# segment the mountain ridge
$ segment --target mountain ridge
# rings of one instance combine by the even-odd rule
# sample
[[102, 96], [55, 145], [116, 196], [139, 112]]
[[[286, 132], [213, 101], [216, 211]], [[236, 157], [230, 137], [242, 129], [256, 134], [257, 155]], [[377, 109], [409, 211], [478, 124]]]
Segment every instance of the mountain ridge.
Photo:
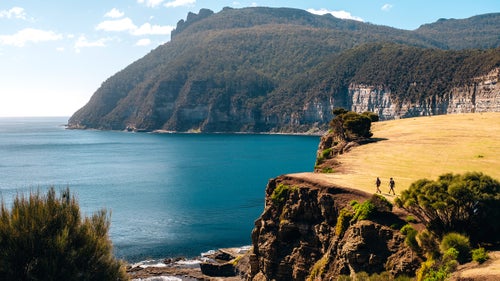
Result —
[[[204, 9], [198, 14], [190, 14], [186, 21], [179, 22], [170, 42], [160, 46], [105, 81], [86, 105], [72, 116], [68, 122], [69, 128], [83, 128], [149, 131], [153, 130], [219, 132], [303, 132], [315, 128], [322, 128], [328, 123], [332, 106], [349, 106], [346, 81], [353, 77], [341, 77], [357, 66], [351, 64], [345, 69], [332, 70], [327, 67], [319, 67], [327, 61], [332, 65], [335, 55], [341, 59], [344, 53], [367, 44], [392, 44], [395, 54], [402, 52], [410, 46], [440, 53], [448, 44], [426, 36], [424, 32], [409, 31], [348, 20], [341, 20], [328, 15], [318, 16], [301, 10], [286, 8], [249, 8], [239, 9], [225, 8], [219, 14]], [[323, 97], [321, 103], [328, 108], [312, 112], [304, 102], [319, 96]], [[336, 88], [326, 84], [328, 80], [317, 80], [317, 72], [333, 81], [340, 80], [345, 83]], [[486, 16], [487, 26], [500, 24], [500, 13]], [[500, 65], [496, 48], [493, 52], [493, 65]], [[471, 81], [480, 74], [474, 73], [467, 81]], [[441, 32], [439, 27], [433, 27], [435, 34]], [[327, 99], [336, 99], [334, 103], [327, 103]], [[404, 54], [411, 58], [411, 49]], [[479, 33], [474, 41], [481, 41]], [[309, 114], [311, 118], [301, 118], [305, 114]], [[294, 88], [293, 82], [302, 86]]]

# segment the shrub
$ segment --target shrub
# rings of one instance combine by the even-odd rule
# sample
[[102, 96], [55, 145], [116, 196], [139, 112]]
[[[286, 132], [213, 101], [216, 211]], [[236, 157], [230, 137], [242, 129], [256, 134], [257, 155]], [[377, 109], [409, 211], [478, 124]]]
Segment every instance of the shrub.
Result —
[[471, 250], [469, 238], [465, 236], [458, 233], [447, 233], [443, 238], [440, 245], [440, 248], [443, 253], [446, 253], [448, 249], [453, 248], [457, 250], [458, 254], [457, 259], [460, 264], [464, 263], [470, 260], [471, 256], [470, 254]]
[[372, 121], [370, 122], [378, 122], [379, 120], [379, 115], [373, 112], [366, 111], [361, 114], [367, 117]]
[[297, 189], [296, 187], [293, 187], [280, 183], [275, 189], [271, 195], [270, 197], [273, 203], [278, 206], [281, 206], [285, 201], [288, 197], [291, 192]]
[[418, 243], [416, 239], [417, 233], [418, 233], [411, 225], [407, 224], [401, 228], [400, 232], [404, 235], [405, 235], [405, 243], [413, 250], [417, 252], [421, 251], [420, 250]]
[[307, 280], [310, 281], [318, 279], [321, 279], [322, 275], [323, 275], [324, 271], [329, 259], [328, 256], [329, 255], [325, 255], [315, 263], [312, 268], [309, 277], [308, 276]]
[[500, 220], [500, 183], [489, 176], [476, 172], [472, 172], [462, 175], [446, 174], [442, 175], [435, 181], [424, 179], [419, 180], [411, 184], [410, 188], [402, 192], [401, 197], [395, 200], [397, 204], [416, 216], [421, 222], [425, 223], [428, 229], [440, 237], [446, 233], [453, 232], [466, 233], [474, 243], [486, 242], [494, 244], [500, 243], [500, 224], [491, 222]]
[[485, 261], [489, 259], [489, 257], [487, 253], [484, 248], [480, 247], [480, 248], [472, 250], [471, 252], [472, 254], [472, 260], [477, 262], [481, 264], [485, 262]]
[[440, 254], [437, 239], [432, 233], [425, 229], [426, 230], [424, 230], [417, 234], [416, 239], [418, 243], [419, 247], [427, 257], [429, 259], [434, 259], [438, 258]]
[[367, 200], [360, 204], [354, 200], [351, 202], [351, 206], [352, 206], [354, 211], [354, 215], [352, 219], [353, 222], [370, 219], [373, 215], [376, 210], [375, 205], [369, 200]]
[[29, 198], [19, 194], [14, 200], [12, 210], [8, 210], [2, 200], [0, 212], [0, 249], [2, 249], [0, 256], [0, 280], [127, 280], [122, 263], [112, 256], [112, 245], [108, 235], [109, 225], [109, 217], [104, 209], [89, 217], [81, 218], [79, 206], [76, 200], [70, 193], [69, 189], [62, 191], [60, 197], [56, 197], [56, 193], [52, 187], [45, 196], [37, 192], [30, 193]]
[[349, 226], [350, 222], [351, 221], [353, 217], [353, 213], [344, 207], [340, 212], [337, 221], [335, 232], [336, 235], [340, 237], [343, 236], [343, 235]]

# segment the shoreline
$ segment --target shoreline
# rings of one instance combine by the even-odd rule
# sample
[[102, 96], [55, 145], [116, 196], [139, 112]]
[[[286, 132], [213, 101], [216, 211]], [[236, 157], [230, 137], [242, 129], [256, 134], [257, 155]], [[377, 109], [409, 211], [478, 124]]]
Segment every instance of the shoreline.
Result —
[[234, 272], [234, 276], [212, 276], [204, 274], [202, 267], [205, 264], [233, 264], [235, 260], [239, 260], [251, 250], [252, 246], [247, 246], [224, 248], [207, 251], [194, 258], [171, 258], [146, 260], [134, 263], [126, 263], [126, 272], [132, 281], [186, 281], [209, 280], [215, 280], [238, 281], [243, 279]]

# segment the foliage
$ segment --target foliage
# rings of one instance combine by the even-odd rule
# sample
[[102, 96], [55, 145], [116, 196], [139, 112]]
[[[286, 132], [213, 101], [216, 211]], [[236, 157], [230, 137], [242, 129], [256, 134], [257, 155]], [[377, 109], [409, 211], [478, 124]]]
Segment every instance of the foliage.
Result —
[[347, 140], [347, 141], [360, 139], [365, 138], [369, 138], [373, 135], [370, 130], [371, 128], [371, 118], [364, 114], [359, 114], [355, 112], [344, 110], [346, 109], [334, 109], [332, 113], [336, 116], [330, 121], [330, 126], [334, 133], [343, 139]]
[[489, 259], [489, 256], [485, 249], [483, 247], [479, 247], [481, 248], [473, 249], [471, 252], [472, 256], [472, 260], [477, 262], [480, 264], [484, 263], [485, 261]]
[[89, 217], [82, 218], [77, 201], [70, 193], [69, 189], [62, 191], [60, 196], [56, 197], [56, 193], [52, 187], [45, 195], [33, 192], [27, 197], [21, 195], [16, 197], [10, 211], [2, 201], [0, 213], [0, 274], [0, 280], [127, 280], [121, 263], [112, 256], [112, 245], [108, 235], [109, 225], [109, 217], [104, 209]]
[[425, 255], [426, 255], [427, 259], [433, 259], [431, 260], [437, 259], [440, 255], [439, 249], [439, 245], [436, 237], [430, 232], [426, 229], [423, 230], [417, 234], [416, 239], [418, 243], [419, 247]]
[[316, 262], [313, 266], [307, 279], [309, 281], [311, 281], [317, 279], [317, 278], [321, 278], [328, 263], [329, 257], [328, 259], [328, 255], [324, 255], [323, 257]]
[[417, 270], [416, 281], [443, 281], [447, 280], [450, 274], [451, 273], [456, 270], [458, 262], [453, 258], [453, 250], [442, 259], [438, 261], [430, 259], [422, 263], [420, 268]]
[[367, 220], [371, 218], [376, 210], [376, 206], [369, 200], [366, 200], [366, 201], [362, 203], [358, 203], [358, 202], [354, 200], [350, 203], [354, 211], [354, 215], [352, 219], [352, 221], [354, 221]]
[[456, 257], [459, 263], [464, 263], [470, 260], [471, 256], [470, 251], [471, 253], [471, 248], [469, 238], [465, 236], [458, 233], [449, 233], [443, 236], [440, 246], [440, 250], [444, 253], [451, 248], [453, 248], [458, 251], [458, 257]]
[[[490, 71], [499, 64], [499, 50], [443, 51], [447, 49], [461, 49], [465, 46], [494, 48], [500, 45], [497, 34], [499, 18], [483, 16], [463, 22], [458, 29], [453, 27], [424, 29], [408, 31], [359, 22], [342, 20], [329, 16], [320, 16], [296, 9], [255, 7], [242, 9], [225, 9], [217, 13], [203, 9], [197, 14], [189, 13], [186, 21], [180, 21], [169, 42], [157, 48], [105, 81], [92, 97], [88, 104], [70, 118], [69, 125], [79, 127], [113, 129], [137, 128], [147, 130], [161, 129], [183, 131], [198, 128], [203, 132], [244, 131], [255, 132], [303, 128], [307, 131], [312, 125], [324, 128], [332, 117], [330, 112], [321, 112], [322, 118], [309, 118], [304, 108], [313, 101], [335, 100], [335, 106], [347, 106], [348, 86], [354, 84], [372, 85], [390, 91], [395, 103], [402, 100], [423, 101], [443, 93], [457, 85], [470, 83], [474, 77]], [[463, 30], [469, 30], [468, 43], [461, 46]], [[477, 26], [490, 31], [486, 35], [481, 31], [472, 32]], [[198, 114], [184, 114], [196, 109]]]
[[416, 239], [416, 237], [418, 233], [410, 224], [406, 224], [400, 230], [403, 235], [405, 235], [405, 243], [412, 249], [417, 252], [421, 252], [420, 251], [419, 245]]
[[298, 188], [291, 186], [290, 186], [280, 183], [273, 191], [273, 192], [270, 197], [272, 201], [275, 205], [280, 206], [286, 201], [289, 196], [291, 192], [295, 191]]
[[372, 121], [370, 122], [378, 122], [379, 120], [379, 115], [373, 112], [366, 111], [361, 114], [367, 117]]
[[409, 223], [416, 223], [417, 221], [415, 217], [411, 215], [409, 215], [406, 217], [406, 221]]
[[350, 222], [353, 218], [354, 214], [349, 210], [345, 208], [343, 208], [340, 212], [338, 217], [337, 220], [335, 231], [336, 236], [341, 237], [342, 237], [345, 232], [349, 226]]
[[500, 243], [500, 225], [492, 222], [500, 220], [500, 183], [489, 176], [476, 172], [470, 172], [463, 175], [444, 174], [435, 181], [425, 179], [419, 180], [411, 184], [410, 188], [402, 192], [401, 197], [395, 201], [398, 205], [404, 208], [414, 215], [421, 221], [425, 223], [428, 229], [441, 236], [449, 232], [459, 232], [468, 235], [474, 243], [483, 242]]

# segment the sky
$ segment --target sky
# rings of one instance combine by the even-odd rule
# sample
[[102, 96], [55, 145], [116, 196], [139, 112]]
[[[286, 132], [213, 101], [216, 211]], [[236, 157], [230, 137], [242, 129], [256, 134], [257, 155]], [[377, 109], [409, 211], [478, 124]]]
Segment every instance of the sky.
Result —
[[413, 30], [424, 24], [434, 22], [441, 18], [466, 18], [480, 14], [500, 12], [500, 0], [377, 0], [281, 1], [169, 0], [74, 0], [70, 1], [52, 0], [0, 0], [0, 117], [41, 116], [70, 116], [87, 103], [92, 95], [106, 79], [169, 40], [171, 31], [181, 19], [185, 20], [188, 12], [198, 13], [201, 8], [208, 8], [217, 13], [224, 7], [240, 8], [255, 6], [299, 8], [317, 14], [330, 13], [334, 16], [403, 29]]

